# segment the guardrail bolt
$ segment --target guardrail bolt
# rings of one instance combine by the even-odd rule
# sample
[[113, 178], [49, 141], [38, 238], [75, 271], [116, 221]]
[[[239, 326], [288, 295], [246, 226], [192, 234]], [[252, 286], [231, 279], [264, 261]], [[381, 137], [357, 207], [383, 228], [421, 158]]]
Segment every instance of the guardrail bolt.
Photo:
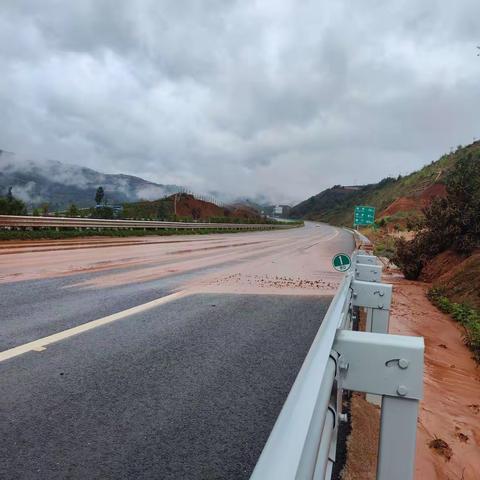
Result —
[[407, 387], [403, 385], [399, 385], [397, 388], [397, 393], [399, 396], [403, 396], [407, 395], [408, 391], [408, 389]]
[[344, 361], [345, 360], [340, 360], [339, 363], [339, 370], [344, 372], [348, 371], [349, 366], [348, 362]]
[[399, 358], [398, 364], [401, 369], [407, 369], [409, 365], [409, 361], [407, 359], [401, 358], [400, 360]]

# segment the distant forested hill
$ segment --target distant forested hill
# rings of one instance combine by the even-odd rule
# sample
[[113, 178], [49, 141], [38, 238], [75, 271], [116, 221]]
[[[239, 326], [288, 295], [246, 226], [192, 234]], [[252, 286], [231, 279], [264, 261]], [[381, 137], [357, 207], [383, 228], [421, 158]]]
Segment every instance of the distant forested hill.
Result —
[[66, 209], [72, 202], [79, 207], [90, 207], [94, 205], [95, 192], [99, 185], [104, 187], [106, 199], [110, 204], [156, 199], [172, 193], [178, 191], [180, 187], [173, 185], [164, 185], [151, 182], [135, 176], [120, 174], [104, 174], [91, 169], [50, 160], [34, 161], [21, 158], [16, 155], [0, 150], [0, 195], [4, 195], [11, 185], [14, 196], [23, 200], [29, 208], [36, 207], [44, 203], [48, 203], [51, 211]]

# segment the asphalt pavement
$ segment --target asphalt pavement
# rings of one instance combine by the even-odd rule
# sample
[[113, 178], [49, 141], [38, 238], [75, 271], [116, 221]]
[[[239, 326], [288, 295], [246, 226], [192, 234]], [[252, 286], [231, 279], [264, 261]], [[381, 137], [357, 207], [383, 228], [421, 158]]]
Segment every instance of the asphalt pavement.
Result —
[[[101, 287], [105, 274], [114, 277], [141, 267], [116, 265], [108, 271], [51, 275], [32, 280], [10, 281], [0, 284], [0, 319], [1, 350], [5, 351], [111, 314], [184, 290], [185, 296], [127, 317], [0, 362], [0, 479], [248, 479], [331, 300], [332, 295], [305, 293], [300, 289], [272, 294], [270, 289], [252, 294], [229, 291], [211, 293], [186, 287], [192, 280], [225, 274], [229, 279], [232, 269], [243, 267], [250, 261], [260, 270], [270, 263], [287, 271], [288, 259], [280, 260], [277, 237], [271, 250], [243, 252], [238, 259], [228, 257], [189, 269], [172, 270], [172, 274]], [[328, 257], [332, 251], [352, 249], [350, 234], [312, 226], [307, 231], [279, 232], [280, 246], [288, 257], [296, 247], [300, 255], [312, 255], [312, 248]], [[319, 277], [329, 274], [317, 266], [311, 271]], [[94, 284], [84, 288], [77, 285], [93, 280]]]

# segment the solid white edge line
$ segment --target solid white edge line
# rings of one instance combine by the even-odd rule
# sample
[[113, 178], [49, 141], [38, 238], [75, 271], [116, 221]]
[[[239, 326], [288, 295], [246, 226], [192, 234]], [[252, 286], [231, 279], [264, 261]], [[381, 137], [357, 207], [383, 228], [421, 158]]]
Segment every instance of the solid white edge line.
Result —
[[25, 344], [0, 352], [0, 362], [7, 360], [31, 351], [35, 351], [39, 352], [45, 350], [46, 346], [85, 332], [130, 316], [136, 314], [140, 313], [185, 296], [189, 293], [185, 291], [180, 291], [143, 304], [125, 310], [105, 317], [82, 324], [77, 326]]

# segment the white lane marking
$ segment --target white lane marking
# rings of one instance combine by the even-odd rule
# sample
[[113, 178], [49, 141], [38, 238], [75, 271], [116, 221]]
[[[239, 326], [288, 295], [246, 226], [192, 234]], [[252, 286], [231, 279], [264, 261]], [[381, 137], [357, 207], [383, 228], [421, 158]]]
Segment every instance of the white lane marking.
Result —
[[188, 295], [187, 291], [180, 291], [160, 298], [99, 319], [88, 322], [83, 324], [31, 342], [0, 352], [0, 362], [4, 361], [31, 351], [35, 351], [40, 352], [45, 350], [46, 346], [51, 344], [85, 332], [93, 329], [116, 321], [127, 317], [153, 308]]
[[329, 241], [333, 239], [334, 238], [339, 235], [340, 231], [341, 230], [334, 227], [334, 231], [335, 229], [333, 236], [329, 237], [331, 238], [326, 238], [321, 241]]
[[315, 246], [326, 241], [329, 241], [335, 238], [340, 232], [340, 230], [333, 227], [334, 229], [334, 233], [331, 237], [325, 238], [326, 237], [321, 237], [321, 240], [305, 248], [304, 250], [307, 250], [314, 247]]

